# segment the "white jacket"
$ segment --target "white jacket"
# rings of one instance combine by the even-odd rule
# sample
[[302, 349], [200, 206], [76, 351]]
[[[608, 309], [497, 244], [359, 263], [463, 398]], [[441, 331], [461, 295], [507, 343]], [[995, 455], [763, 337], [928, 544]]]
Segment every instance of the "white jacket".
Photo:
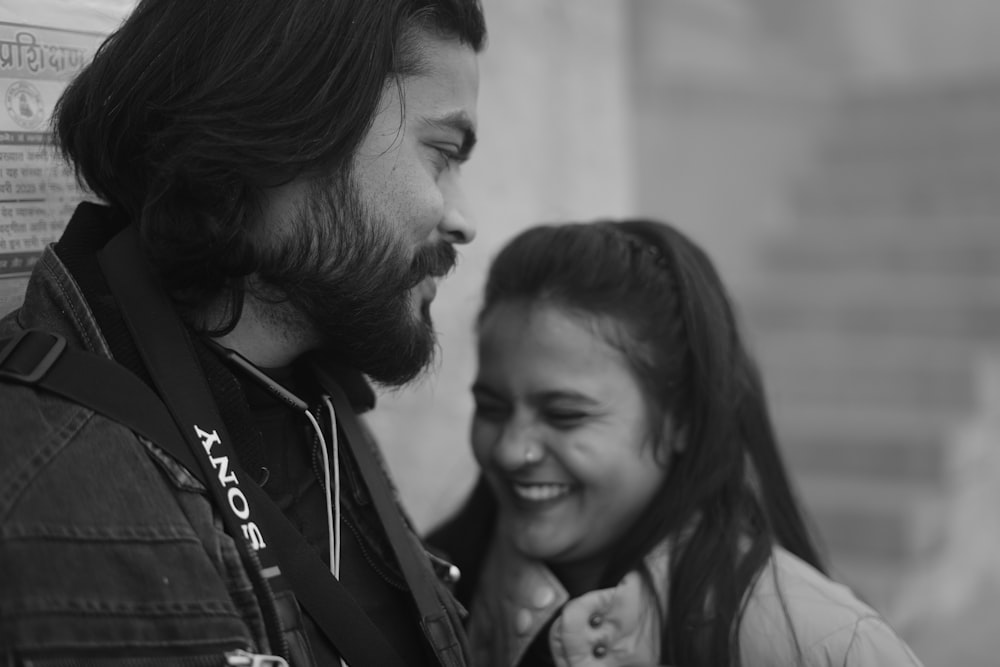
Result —
[[[630, 573], [614, 588], [592, 591], [572, 600], [553, 573], [541, 563], [525, 559], [508, 547], [494, 540], [479, 580], [480, 584], [471, 609], [470, 641], [474, 665], [485, 667], [515, 667], [532, 641], [549, 621], [558, 615], [549, 632], [549, 642], [557, 667], [612, 667], [631, 664], [658, 665], [661, 626], [649, 591], [641, 584], [638, 573]], [[785, 550], [777, 547], [749, 594], [739, 633], [742, 667], [868, 667], [920, 667], [920, 661], [876, 612], [856, 598], [848, 588], [836, 583]], [[670, 550], [665, 542], [645, 558], [658, 588], [661, 608], [666, 608], [666, 575]]]

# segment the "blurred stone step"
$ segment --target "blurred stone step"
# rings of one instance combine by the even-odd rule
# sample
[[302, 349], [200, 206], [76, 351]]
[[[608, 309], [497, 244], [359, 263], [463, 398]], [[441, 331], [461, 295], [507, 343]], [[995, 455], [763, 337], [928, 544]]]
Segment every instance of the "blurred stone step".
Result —
[[[996, 127], [983, 132], [982, 136], [970, 137], [967, 145], [946, 145], [939, 136], [924, 135], [924, 141], [933, 140], [933, 145], [919, 151], [911, 144], [904, 145], [910, 152], [899, 150], [894, 152], [882, 151], [870, 143], [853, 153], [842, 150], [846, 142], [841, 137], [825, 135], [826, 139], [810, 169], [800, 174], [808, 180], [813, 180], [820, 184], [852, 186], [866, 190], [874, 186], [893, 188], [911, 184], [939, 186], [951, 186], [995, 176], [1000, 166], [1000, 137], [995, 136], [1000, 130], [1000, 122], [996, 122]], [[827, 147], [839, 149], [836, 159], [831, 159]], [[849, 126], [843, 126], [840, 131], [848, 135], [855, 130]]]
[[795, 479], [802, 502], [819, 533], [821, 542], [833, 555], [901, 563], [906, 563], [929, 557], [943, 546], [948, 513], [948, 493], [937, 490], [930, 485], [886, 480], [868, 481], [830, 475], [796, 474]]
[[901, 218], [948, 218], [987, 216], [1000, 210], [1000, 163], [1000, 149], [997, 160], [989, 164], [958, 164], [949, 170], [938, 167], [932, 170], [907, 170], [904, 164], [867, 169], [862, 162], [834, 171], [821, 165], [799, 177], [791, 195], [795, 209], [804, 217], [823, 216], [851, 219], [868, 218], [875, 216]]
[[1000, 339], [1000, 290], [993, 279], [928, 275], [898, 275], [871, 270], [843, 272], [815, 267], [794, 271], [769, 271], [765, 280], [740, 295], [741, 308], [748, 330], [762, 337], [774, 331], [825, 330], [859, 333], [895, 332], [917, 336], [950, 337], [971, 340]]
[[806, 367], [789, 367], [785, 369], [766, 368], [766, 389], [772, 400], [787, 405], [822, 405], [834, 409], [844, 409], [874, 407], [881, 409], [935, 410], [960, 412], [971, 408], [975, 400], [977, 388], [971, 375], [957, 370], [946, 375], [919, 368], [901, 368], [892, 372], [887, 372], [876, 367], [846, 366], [818, 369]]
[[849, 584], [870, 601], [904, 632], [904, 637], [912, 639], [912, 632], [921, 632], [919, 621], [966, 610], [985, 584], [996, 582], [1000, 569], [996, 561], [1000, 537], [991, 527], [996, 523], [996, 508], [1000, 503], [1000, 493], [996, 481], [1000, 465], [1000, 451], [996, 448], [995, 427], [969, 422], [950, 441], [969, 450], [963, 441], [979, 440], [978, 452], [942, 497], [940, 506], [944, 514], [942, 530], [944, 543], [943, 548], [916, 553], [904, 559], [888, 559], [870, 554], [856, 554], [843, 549], [829, 551], [831, 570], [836, 578]]
[[904, 332], [888, 334], [875, 333], [871, 334], [835, 329], [812, 331], [783, 330], [770, 327], [764, 330], [745, 329], [748, 348], [763, 362], [780, 367], [786, 362], [797, 365], [822, 366], [849, 364], [891, 370], [900, 366], [926, 368], [930, 371], [947, 372], [958, 367], [965, 369], [971, 356], [979, 347], [961, 340], [943, 339]]
[[995, 309], [941, 314], [930, 307], [917, 309], [895, 306], [882, 307], [878, 304], [840, 305], [805, 311], [788, 303], [757, 304], [746, 321], [751, 328], [762, 331], [834, 331], [873, 335], [906, 333], [936, 338], [956, 338], [970, 343], [993, 340], [1000, 336], [1000, 316]]
[[994, 218], [955, 219], [930, 225], [904, 220], [872, 218], [870, 224], [845, 224], [834, 221], [816, 221], [809, 226], [792, 230], [763, 246], [760, 263], [775, 272], [812, 270], [829, 271], [880, 271], [910, 274], [922, 271], [933, 275], [1000, 278], [1000, 221]]
[[[997, 630], [997, 621], [1000, 617], [1000, 587], [994, 578], [978, 588], [961, 612], [943, 616], [934, 614], [927, 620], [903, 626], [903, 637], [925, 665], [960, 665], [964, 667], [996, 667], [1000, 649], [1000, 634]], [[935, 601], [929, 600], [931, 606]]]
[[[850, 587], [858, 597], [878, 611], [904, 639], [909, 639], [914, 611], [900, 608], [900, 602], [907, 592], [913, 589], [920, 576], [921, 570], [918, 564], [899, 563], [878, 558], [868, 558], [855, 555], [831, 553], [828, 556], [828, 571], [835, 580]], [[933, 604], [933, 600], [927, 600], [927, 604]], [[930, 556], [927, 560], [933, 560], [934, 556]]]
[[830, 131], [842, 140], [829, 143], [828, 156], [832, 158], [843, 155], [849, 161], [860, 153], [910, 157], [915, 155], [944, 154], [953, 147], [963, 152], [974, 152], [977, 148], [988, 149], [1000, 141], [1000, 120], [995, 112], [1000, 106], [1000, 78], [992, 75], [962, 80], [939, 81], [922, 84], [902, 83], [896, 86], [882, 82], [877, 86], [857, 87], [843, 95], [835, 116], [839, 122]]
[[832, 406], [869, 405], [883, 407], [938, 408], [967, 409], [975, 399], [977, 389], [972, 371], [974, 357], [968, 347], [952, 341], [900, 335], [887, 336], [855, 334], [832, 331], [792, 332], [773, 331], [753, 341], [753, 347], [762, 369], [768, 394], [775, 400], [800, 404], [810, 402]]
[[774, 401], [775, 424], [783, 455], [790, 469], [801, 474], [826, 474], [844, 479], [917, 483], [941, 490], [950, 488], [987, 456], [981, 445], [971, 441], [955, 442], [954, 435], [965, 415], [943, 410], [908, 410], [880, 408], [858, 409], [840, 409], [828, 406], [803, 407]]
[[934, 168], [938, 165], [958, 165], [971, 162], [996, 163], [996, 152], [1000, 147], [1000, 121], [995, 112], [996, 107], [953, 108], [876, 109], [842, 113], [832, 116], [835, 120], [824, 129], [827, 139], [818, 155], [823, 165], [836, 168], [859, 164], [908, 166]]

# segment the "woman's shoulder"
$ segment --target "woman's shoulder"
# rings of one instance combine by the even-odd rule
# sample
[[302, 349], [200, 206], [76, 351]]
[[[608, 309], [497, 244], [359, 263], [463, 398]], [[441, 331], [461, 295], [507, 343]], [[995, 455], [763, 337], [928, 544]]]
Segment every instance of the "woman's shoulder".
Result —
[[803, 664], [809, 667], [864, 665], [919, 667], [920, 662], [881, 615], [862, 601], [847, 587], [832, 580], [779, 546], [762, 571], [748, 597], [740, 629], [741, 656], [744, 665], [751, 667], [758, 665]]

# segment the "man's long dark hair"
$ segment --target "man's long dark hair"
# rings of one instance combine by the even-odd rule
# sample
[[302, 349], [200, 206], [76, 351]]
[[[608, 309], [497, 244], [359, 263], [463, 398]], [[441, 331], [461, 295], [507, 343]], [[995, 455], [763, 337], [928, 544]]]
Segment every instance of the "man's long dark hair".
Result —
[[144, 250], [169, 291], [179, 300], [198, 307], [229, 288], [241, 295], [242, 278], [255, 271], [256, 256], [249, 240], [252, 222], [259, 218], [262, 188], [283, 184], [302, 174], [343, 175], [373, 119], [386, 83], [421, 70], [420, 34], [456, 39], [478, 51], [485, 45], [485, 25], [479, 0], [142, 0], [120, 27], [102, 44], [91, 64], [67, 87], [55, 110], [54, 127], [60, 148], [75, 167], [78, 179], [97, 196], [140, 227]]
[[511, 301], [547, 303], [613, 326], [597, 326], [626, 357], [642, 386], [652, 415], [670, 416], [673, 428], [686, 440], [682, 453], [671, 453], [661, 432], [659, 455], [671, 457], [667, 475], [646, 510], [616, 545], [600, 586], [612, 587], [633, 569], [650, 576], [642, 561], [652, 548], [667, 538], [678, 541], [671, 567], [660, 663], [714, 666], [739, 664], [738, 629], [746, 594], [779, 544], [823, 572], [823, 565], [796, 502], [780, 456], [759, 373], [742, 340], [729, 297], [710, 259], [697, 245], [673, 227], [655, 220], [540, 226], [521, 233], [498, 254], [489, 273], [480, 320], [497, 305]]

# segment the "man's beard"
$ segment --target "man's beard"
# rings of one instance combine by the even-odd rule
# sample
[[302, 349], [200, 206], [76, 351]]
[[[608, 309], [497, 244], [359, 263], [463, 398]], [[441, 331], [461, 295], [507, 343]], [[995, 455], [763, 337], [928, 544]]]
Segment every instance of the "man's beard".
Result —
[[365, 208], [350, 174], [316, 181], [310, 185], [306, 201], [294, 214], [276, 246], [261, 253], [265, 257], [256, 274], [262, 283], [277, 291], [294, 309], [299, 322], [281, 318], [286, 326], [308, 325], [320, 336], [322, 350], [335, 356], [342, 364], [361, 371], [380, 384], [398, 387], [416, 378], [432, 361], [437, 345], [427, 301], [414, 313], [411, 291], [428, 276], [442, 277], [454, 267], [457, 253], [449, 242], [421, 246], [411, 260], [400, 236], [394, 233], [393, 222], [378, 217]]

